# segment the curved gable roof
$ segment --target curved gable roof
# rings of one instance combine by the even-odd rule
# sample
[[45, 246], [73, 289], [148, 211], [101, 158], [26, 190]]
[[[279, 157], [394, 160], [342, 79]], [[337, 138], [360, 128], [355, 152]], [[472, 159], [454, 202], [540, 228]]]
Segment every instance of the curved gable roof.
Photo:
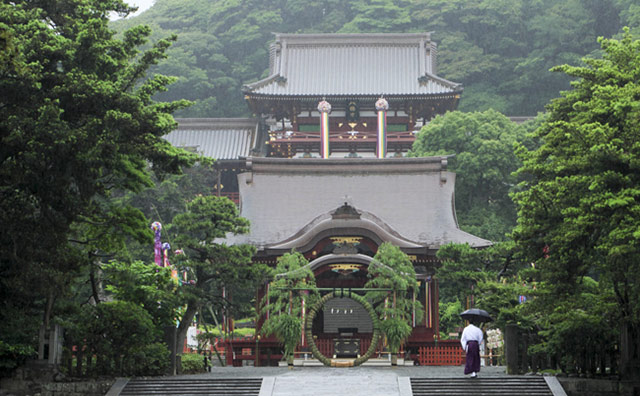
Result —
[[396, 96], [417, 95], [423, 96], [461, 93], [462, 89], [461, 85], [436, 76], [435, 58], [436, 46], [431, 40], [429, 33], [397, 33], [395, 34], [276, 34], [276, 40], [271, 49], [270, 76], [265, 79], [242, 87], [245, 94], [260, 96], [373, 96], [384, 95], [390, 97]]
[[[350, 159], [304, 159], [248, 158], [246, 166], [249, 171], [237, 175], [240, 192], [241, 215], [251, 222], [250, 234], [231, 237], [228, 241], [232, 243], [249, 243], [257, 246], [259, 250], [297, 248], [308, 244], [313, 236], [333, 228], [368, 230], [384, 241], [389, 241], [409, 248], [420, 247], [428, 249], [437, 249], [446, 243], [466, 243], [475, 247], [490, 246], [491, 242], [459, 230], [453, 208], [455, 174], [446, 170], [447, 157], [424, 158]], [[361, 213], [360, 218], [336, 218], [329, 215], [346, 202]]]

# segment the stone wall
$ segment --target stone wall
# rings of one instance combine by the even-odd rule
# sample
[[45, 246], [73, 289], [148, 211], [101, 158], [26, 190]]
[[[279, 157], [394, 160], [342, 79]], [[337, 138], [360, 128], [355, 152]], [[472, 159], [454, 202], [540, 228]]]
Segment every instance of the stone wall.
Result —
[[115, 382], [115, 379], [86, 380], [76, 382], [65, 379], [65, 376], [58, 371], [55, 365], [51, 365], [46, 361], [37, 360], [28, 362], [22, 367], [15, 370], [12, 377], [0, 379], [0, 396], [100, 396], [104, 396]]
[[629, 382], [614, 380], [567, 377], [557, 377], [568, 396], [640, 396], [640, 382]]
[[113, 380], [104, 380], [100, 381], [75, 382], [61, 383], [51, 383], [43, 384], [42, 396], [104, 396], [109, 390], [115, 381]]

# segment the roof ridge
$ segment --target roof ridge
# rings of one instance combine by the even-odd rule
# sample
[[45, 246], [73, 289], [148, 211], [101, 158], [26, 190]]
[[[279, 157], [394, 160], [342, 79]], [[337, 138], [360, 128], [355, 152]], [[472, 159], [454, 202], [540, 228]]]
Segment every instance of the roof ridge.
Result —
[[458, 88], [462, 88], [462, 83], [459, 83], [453, 82], [444, 78], [440, 77], [429, 72], [424, 72], [426, 73], [422, 76], [418, 77], [419, 82], [420, 80], [424, 78], [430, 79], [440, 83], [454, 89]]
[[378, 43], [386, 43], [394, 45], [409, 43], [431, 42], [430, 32], [423, 33], [321, 33], [301, 34], [279, 33], [274, 33], [276, 43], [285, 41], [288, 45], [298, 45], [302, 43], [313, 44], [317, 45], [323, 43], [332, 44], [338, 41], [343, 43], [348, 42], [369, 43], [373, 44]]
[[[261, 80], [256, 81], [256, 82], [245, 84], [242, 87], [242, 92], [249, 92], [253, 90], [258, 89], [270, 84], [272, 82], [277, 81], [282, 78], [285, 78], [278, 73], [269, 76]], [[286, 77], [285, 80], [286, 82]]]

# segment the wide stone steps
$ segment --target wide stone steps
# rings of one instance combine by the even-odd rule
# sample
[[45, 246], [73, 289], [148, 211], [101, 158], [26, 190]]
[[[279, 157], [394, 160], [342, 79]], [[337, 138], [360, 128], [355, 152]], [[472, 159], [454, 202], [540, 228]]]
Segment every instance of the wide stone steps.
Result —
[[492, 378], [488, 377], [486, 378], [412, 378], [410, 379], [413, 396], [527, 396], [552, 396], [553, 394], [544, 378], [540, 377], [500, 377]]
[[259, 396], [262, 380], [260, 378], [214, 379], [161, 378], [159, 379], [135, 379], [128, 382], [124, 388], [119, 394], [121, 396], [169, 396], [173, 395], [190, 396], [201, 395], [220, 396]]

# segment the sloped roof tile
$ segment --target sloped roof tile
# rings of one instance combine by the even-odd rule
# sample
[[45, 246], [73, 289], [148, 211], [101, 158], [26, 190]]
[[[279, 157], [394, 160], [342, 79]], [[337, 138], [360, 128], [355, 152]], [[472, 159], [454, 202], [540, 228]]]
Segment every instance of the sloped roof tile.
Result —
[[178, 123], [178, 128], [163, 137], [175, 146], [193, 150], [198, 153], [214, 159], [236, 159], [249, 156], [256, 145], [258, 123], [257, 119], [203, 118], [191, 118], [187, 119], [175, 119]]
[[409, 34], [276, 34], [276, 41], [271, 50], [270, 76], [263, 80], [247, 85], [243, 89], [246, 94], [269, 96], [330, 96], [353, 95], [361, 96], [428, 95], [453, 94], [463, 91], [461, 85], [435, 76], [435, 44], [431, 42], [429, 33], [411, 33]]

